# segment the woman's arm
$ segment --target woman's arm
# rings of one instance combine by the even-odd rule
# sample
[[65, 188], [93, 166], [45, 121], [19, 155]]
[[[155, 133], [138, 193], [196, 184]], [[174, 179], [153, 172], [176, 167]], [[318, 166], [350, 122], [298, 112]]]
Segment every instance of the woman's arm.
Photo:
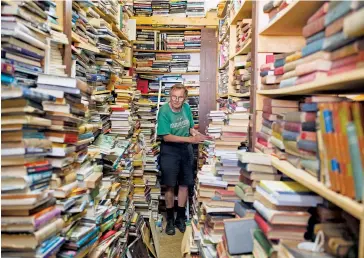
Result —
[[201, 134], [198, 134], [194, 136], [185, 137], [177, 136], [170, 134], [163, 136], [163, 140], [167, 142], [185, 143], [198, 143], [208, 139], [208, 137]]

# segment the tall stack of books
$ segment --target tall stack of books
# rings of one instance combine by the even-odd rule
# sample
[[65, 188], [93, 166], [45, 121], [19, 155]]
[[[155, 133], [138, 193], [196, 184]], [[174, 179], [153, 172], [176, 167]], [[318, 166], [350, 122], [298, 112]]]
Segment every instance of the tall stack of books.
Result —
[[151, 0], [147, 1], [135, 0], [133, 1], [133, 5], [134, 15], [137, 16], [151, 16], [153, 11], [152, 6], [152, 2]]
[[188, 17], [205, 17], [205, 10], [204, 6], [205, 4], [205, 0], [187, 0], [187, 8], [186, 13]]
[[152, 0], [153, 17], [154, 16], [167, 16], [169, 13], [169, 0]]
[[155, 31], [147, 30], [138, 30], [136, 36], [136, 40], [134, 43], [134, 48], [138, 49], [147, 50], [156, 50], [157, 42], [156, 43], [157, 38], [157, 34]]
[[225, 113], [225, 112], [219, 110], [217, 111], [210, 111], [209, 116], [209, 125], [207, 130], [207, 134], [212, 137], [216, 139], [222, 138], [221, 137], [222, 132], [222, 128], [225, 124], [225, 121], [227, 117]]
[[169, 32], [165, 33], [166, 37], [165, 38], [165, 44], [166, 50], [183, 49], [184, 49], [184, 32], [182, 31], [176, 31], [174, 32]]
[[59, 234], [65, 224], [60, 217], [60, 210], [55, 207], [55, 200], [52, 194], [46, 190], [49, 186], [52, 174], [52, 165], [45, 157], [52, 147], [52, 142], [45, 137], [44, 129], [51, 127], [51, 121], [41, 116], [44, 112], [42, 106], [42, 101], [55, 101], [52, 96], [36, 93], [26, 88], [6, 88], [2, 85], [2, 169], [1, 180], [2, 200], [2, 241], [1, 245], [3, 254], [10, 255], [48, 255], [56, 253], [65, 240]]
[[251, 42], [251, 34], [252, 32], [251, 19], [243, 19], [245, 20], [238, 21], [237, 24], [237, 30], [236, 35], [237, 39], [236, 48], [236, 52], [238, 52], [248, 44], [252, 43]]
[[250, 92], [251, 80], [251, 73], [252, 69], [251, 64], [251, 57], [250, 53], [247, 55], [238, 55], [234, 57], [234, 74], [232, 84], [234, 87], [236, 92], [239, 93], [248, 93]]
[[224, 68], [226, 69], [221, 69], [219, 70], [218, 79], [218, 94], [221, 96], [228, 94], [229, 76], [229, 72], [228, 74], [229, 67]]
[[201, 47], [201, 31], [184, 31], [184, 45], [185, 49], [200, 49]]

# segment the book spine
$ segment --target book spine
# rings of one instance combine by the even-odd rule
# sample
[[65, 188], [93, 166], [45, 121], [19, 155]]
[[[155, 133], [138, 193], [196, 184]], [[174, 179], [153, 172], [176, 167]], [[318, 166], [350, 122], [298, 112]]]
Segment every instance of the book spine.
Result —
[[61, 210], [54, 208], [54, 209], [45, 214], [44, 214], [35, 220], [35, 227], [37, 230], [40, 226], [45, 224], [61, 214]]
[[281, 80], [281, 81], [279, 85], [280, 88], [283, 88], [293, 86], [297, 84], [296, 82], [298, 78], [299, 77], [292, 77], [287, 79]]
[[307, 22], [308, 24], [313, 22], [321, 17], [326, 14], [328, 8], [328, 4], [330, 3], [327, 2], [325, 3], [310, 17]]
[[322, 32], [319, 32], [311, 36], [306, 39], [306, 45], [307, 45], [315, 41], [325, 38], [325, 31], [320, 31]]
[[324, 16], [322, 17], [321, 17], [315, 21], [311, 23], [309, 23], [303, 28], [302, 35], [303, 37], [307, 38], [325, 29], [325, 16]]
[[285, 122], [284, 127], [285, 130], [293, 132], [297, 132], [299, 133], [301, 131], [302, 125], [301, 123], [287, 122]]
[[260, 213], [255, 213], [255, 214], [254, 218], [259, 228], [260, 228], [267, 238], [268, 238], [267, 236], [270, 230], [270, 228], [268, 224], [259, 214]]
[[317, 143], [312, 141], [304, 140], [299, 140], [297, 144], [298, 148], [304, 150], [317, 153]]
[[299, 137], [299, 133], [295, 132], [287, 131], [289, 130], [284, 130], [282, 133], [282, 137], [284, 140], [291, 141], [297, 141], [297, 140]]
[[346, 17], [341, 17], [341, 18], [337, 20], [331, 24], [327, 27], [325, 29], [325, 37], [330, 37], [335, 34], [339, 32], [343, 29], [343, 25], [344, 19]]
[[326, 16], [325, 17], [325, 25], [326, 27], [341, 17], [345, 15], [350, 12], [352, 2], [350, 1], [342, 1], [342, 2], [327, 12]]
[[302, 48], [302, 57], [304, 57], [310, 55], [319, 51], [323, 49], [323, 45], [325, 40], [324, 38], [317, 40], [309, 44]]
[[363, 197], [363, 168], [361, 159], [360, 154], [361, 152], [359, 147], [357, 131], [354, 124], [350, 121], [347, 125], [347, 132], [349, 147], [351, 162], [351, 166], [352, 164], [354, 178], [355, 188], [355, 196], [356, 200], [361, 201]]

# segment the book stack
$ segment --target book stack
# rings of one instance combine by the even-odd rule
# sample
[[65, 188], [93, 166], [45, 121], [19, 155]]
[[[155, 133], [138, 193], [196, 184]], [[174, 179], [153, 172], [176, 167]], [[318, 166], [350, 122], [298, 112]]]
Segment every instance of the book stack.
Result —
[[[285, 54], [266, 55], [266, 64], [264, 64], [260, 67], [261, 85], [261, 89], [276, 89], [282, 87], [286, 87], [293, 83], [294, 83], [295, 77], [287, 77], [291, 75], [285, 73], [290, 71], [286, 68], [294, 64], [295, 59], [291, 53]], [[297, 54], [293, 53], [295, 55]]]
[[228, 21], [227, 19], [220, 19], [219, 22], [218, 33], [219, 31], [219, 42], [220, 42], [228, 35], [226, 34], [229, 30], [228, 31], [229, 26]]
[[276, 17], [278, 16], [280, 12], [286, 8], [291, 2], [292, 1], [286, 0], [282, 1], [278, 1], [280, 2], [274, 1], [270, 1], [266, 3], [263, 7], [263, 12], [266, 13], [269, 17], [269, 21], [271, 21]]
[[169, 0], [170, 8], [170, 9], [169, 13], [175, 17], [186, 17], [187, 0]]
[[228, 74], [229, 69], [228, 65], [227, 67], [223, 69], [219, 69], [218, 78], [218, 92], [219, 96], [227, 95], [228, 94], [229, 76], [229, 72]]
[[60, 217], [60, 210], [55, 207], [55, 200], [52, 194], [46, 190], [49, 186], [52, 174], [52, 165], [45, 157], [52, 146], [52, 142], [45, 137], [44, 129], [51, 127], [51, 121], [43, 117], [42, 101], [55, 101], [54, 97], [34, 92], [29, 89], [20, 87], [16, 88], [7, 88], [2, 85], [2, 151], [1, 155], [2, 163], [1, 183], [2, 199], [2, 221], [1, 234], [2, 240], [1, 245], [3, 255], [22, 255], [26, 256], [49, 255], [56, 253], [65, 240], [59, 234], [65, 224]]
[[186, 13], [188, 17], [205, 17], [205, 11], [204, 7], [205, 3], [205, 0], [187, 0], [187, 8]]
[[165, 40], [165, 46], [166, 50], [173, 50], [180, 49], [184, 49], [184, 32], [182, 31], [176, 31], [174, 32], [169, 32], [165, 33], [166, 36], [164, 40]]
[[264, 153], [269, 154], [274, 152], [277, 156], [281, 155], [282, 150], [284, 150], [283, 137], [282, 133], [283, 129], [283, 115], [289, 112], [297, 112], [299, 105], [298, 101], [284, 100], [273, 99], [265, 98], [263, 102], [262, 125], [260, 130], [257, 134], [256, 148]]
[[[2, 74], [1, 78], [2, 84], [11, 84], [13, 83], [19, 86], [31, 87], [36, 85], [37, 75], [44, 71], [41, 64], [45, 56], [45, 51], [47, 47], [46, 42], [46, 38], [51, 36], [47, 33], [37, 33], [35, 27], [23, 25], [29, 23], [33, 20], [38, 20], [37, 25], [46, 27], [46, 13], [38, 6], [34, 2], [29, 2], [23, 6], [17, 5], [2, 5], [1, 13], [2, 13], [1, 35], [2, 49]], [[28, 14], [27, 19], [23, 20], [19, 20], [18, 15], [21, 12]], [[27, 8], [37, 8], [38, 15], [28, 11]]]
[[133, 6], [134, 16], [151, 16], [153, 11], [152, 6], [152, 2], [151, 0], [149, 1], [134, 0], [133, 2]]
[[248, 44], [252, 43], [251, 42], [251, 36], [252, 30], [251, 19], [245, 19], [237, 22], [236, 43], [236, 52], [238, 52]]
[[154, 16], [158, 16], [156, 15], [163, 16], [168, 16], [169, 12], [169, 0], [152, 0], [153, 17]]
[[200, 49], [201, 47], [201, 31], [184, 31], [184, 48], [187, 49]]
[[[48, 74], [53, 74], [59, 76], [67, 76], [65, 72], [66, 65], [63, 65], [63, 60], [60, 48], [62, 46], [55, 42], [51, 42], [51, 46], [50, 55], [52, 57], [49, 66]], [[67, 41], [68, 43], [68, 38]]]
[[231, 83], [237, 93], [249, 93], [250, 91], [251, 79], [251, 73], [252, 69], [251, 64], [251, 57], [250, 53], [247, 55], [238, 55], [234, 57], [234, 74], [233, 78], [232, 83]]
[[278, 175], [277, 170], [271, 166], [271, 158], [268, 154], [248, 152], [238, 151], [240, 173], [239, 182], [235, 187], [235, 193], [246, 203], [253, 203], [256, 198], [256, 188], [261, 180], [266, 180], [279, 181], [282, 175]]
[[[136, 40], [134, 43], [134, 48], [138, 49], [147, 50], [156, 50], [157, 42], [155, 41], [159, 38], [157, 38], [157, 33], [156, 31], [146, 30], [138, 30], [136, 36]], [[141, 55], [145, 55], [148, 53], [138, 53]]]
[[225, 112], [219, 110], [217, 111], [210, 111], [209, 116], [209, 125], [207, 130], [207, 134], [212, 137], [216, 139], [222, 138], [221, 137], [222, 132], [222, 128], [225, 124], [225, 121], [227, 117], [225, 113]]
[[296, 182], [289, 181], [285, 182], [281, 181], [276, 181], [262, 180], [257, 187], [257, 200], [254, 201], [254, 208], [256, 209], [255, 220], [259, 228], [268, 240], [291, 241], [303, 241], [311, 214], [307, 212], [308, 208], [317, 206], [323, 203], [322, 197], [318, 196], [305, 187]]

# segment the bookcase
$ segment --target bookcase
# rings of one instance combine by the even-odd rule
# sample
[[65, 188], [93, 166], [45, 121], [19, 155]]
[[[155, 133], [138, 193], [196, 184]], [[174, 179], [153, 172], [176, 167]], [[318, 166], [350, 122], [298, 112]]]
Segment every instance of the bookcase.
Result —
[[[284, 56], [300, 51], [307, 44], [302, 32], [310, 17], [316, 13], [324, 3], [320, 1], [297, 1], [289, 2], [277, 13], [269, 15], [262, 10], [269, 1], [227, 1], [219, 3], [219, 17], [223, 19], [236, 2], [241, 2], [240, 7], [230, 19], [230, 27], [223, 32], [230, 34], [230, 59], [228, 63], [220, 64], [221, 71], [228, 67], [227, 72], [231, 74], [232, 62], [233, 57], [251, 51], [252, 67], [250, 96], [251, 106], [251, 124], [252, 128], [251, 139], [251, 150], [257, 152], [263, 152], [257, 146], [257, 135], [261, 131], [262, 123], [262, 113], [264, 109], [266, 99], [281, 100], [298, 100], [312, 95], [329, 96], [348, 96], [358, 94], [363, 94], [364, 70], [359, 66], [355, 69], [350, 69], [346, 71], [296, 85], [288, 87], [269, 88], [262, 84], [260, 69], [266, 63], [267, 57], [278, 53]], [[345, 211], [360, 221], [358, 248], [358, 257], [364, 257], [364, 207], [363, 203], [350, 198], [331, 188], [327, 184], [303, 169], [293, 165], [286, 160], [273, 156], [272, 165], [286, 176], [300, 183]], [[237, 20], [252, 18], [252, 38], [239, 52], [231, 52]], [[234, 96], [231, 92], [231, 79], [228, 84], [229, 91], [225, 94], [217, 94], [217, 98], [230, 98]], [[351, 100], [362, 99], [353, 97]], [[220, 38], [225, 39], [226, 35]]]

